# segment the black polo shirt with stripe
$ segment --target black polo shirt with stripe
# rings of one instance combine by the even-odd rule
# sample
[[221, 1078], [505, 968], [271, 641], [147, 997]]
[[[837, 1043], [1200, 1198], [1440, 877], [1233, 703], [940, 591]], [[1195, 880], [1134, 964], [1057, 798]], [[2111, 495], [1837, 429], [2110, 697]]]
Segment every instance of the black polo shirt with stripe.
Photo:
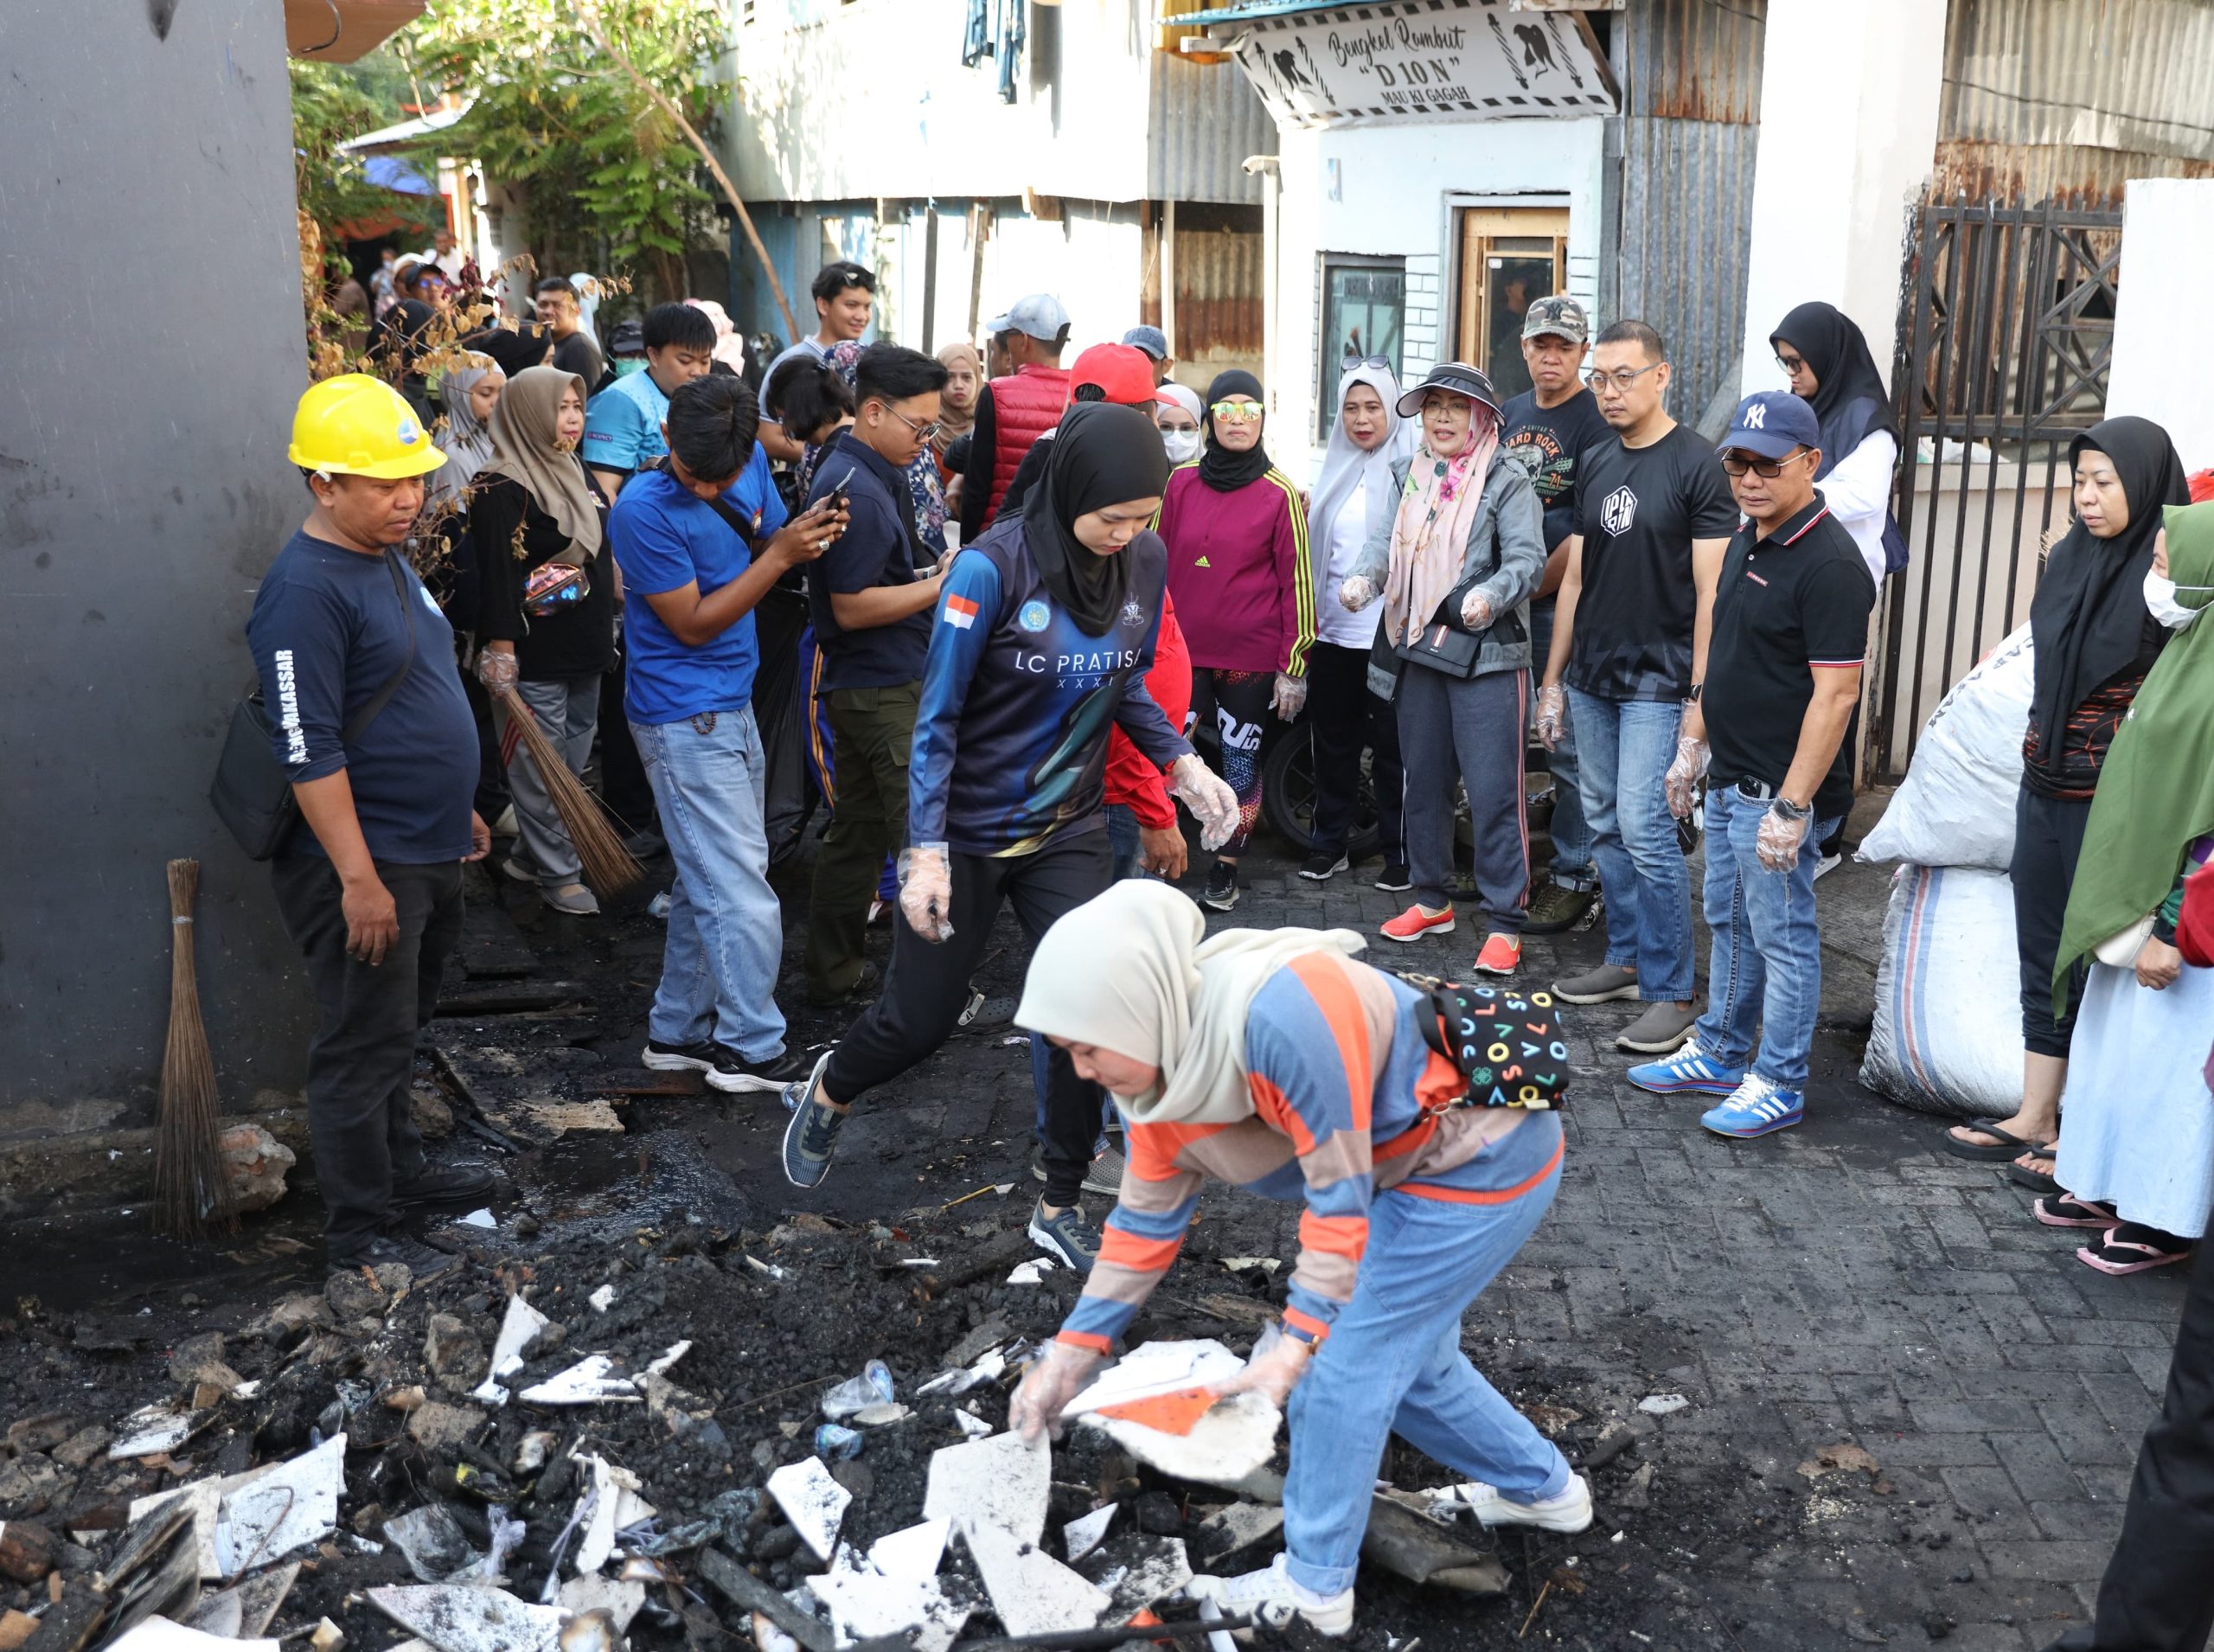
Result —
[[[1876, 588], [1857, 545], [1817, 491], [1812, 502], [1764, 539], [1750, 522], [1742, 522], [1725, 555], [1713, 611], [1708, 662], [1701, 701], [1711, 750], [1711, 786], [1751, 780], [1779, 787], [1791, 765], [1819, 671], [1863, 665]], [[1851, 755], [1841, 745], [1814, 801], [1819, 820], [1844, 815], [1852, 803]]]

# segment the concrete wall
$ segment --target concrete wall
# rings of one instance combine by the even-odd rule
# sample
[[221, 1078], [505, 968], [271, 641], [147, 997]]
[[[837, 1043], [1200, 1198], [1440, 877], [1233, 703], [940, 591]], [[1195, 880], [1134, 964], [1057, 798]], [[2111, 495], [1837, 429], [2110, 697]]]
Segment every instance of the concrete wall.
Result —
[[0, 398], [0, 644], [9, 691], [0, 752], [0, 1132], [147, 1122], [167, 1025], [170, 933], [163, 863], [178, 855], [203, 861], [197, 958], [208, 1026], [227, 1105], [261, 1085], [296, 1083], [304, 1044], [304, 999], [261, 871], [236, 854], [203, 799], [230, 707], [252, 675], [241, 631], [260, 572], [304, 513], [305, 493], [284, 458], [291, 411], [305, 379], [282, 9], [261, 0], [191, 0], [159, 39], [143, 5], [105, 7], [95, 22], [75, 0], [10, 0], [0, 10], [8, 143], [0, 149], [0, 336], [7, 340]]
[[2208, 397], [2198, 367], [2214, 355], [2214, 320], [2205, 302], [2206, 271], [2214, 266], [2214, 180], [2138, 179], [2128, 183], [2121, 250], [2127, 278], [2118, 293], [2107, 409], [2109, 414], [2137, 413], [2166, 427], [2185, 464], [2193, 471], [2214, 465], [2214, 400]]

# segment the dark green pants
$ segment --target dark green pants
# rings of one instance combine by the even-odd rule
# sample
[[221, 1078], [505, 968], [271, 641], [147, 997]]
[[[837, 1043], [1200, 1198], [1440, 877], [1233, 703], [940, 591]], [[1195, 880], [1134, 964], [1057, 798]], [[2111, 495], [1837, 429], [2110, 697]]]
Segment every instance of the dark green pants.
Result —
[[892, 687], [833, 689], [827, 697], [833, 738], [833, 819], [822, 839], [816, 863], [803, 964], [807, 990], [817, 1000], [835, 997], [852, 989], [862, 970], [867, 911], [878, 888], [883, 859], [903, 845], [907, 810], [909, 758], [919, 695], [919, 682]]

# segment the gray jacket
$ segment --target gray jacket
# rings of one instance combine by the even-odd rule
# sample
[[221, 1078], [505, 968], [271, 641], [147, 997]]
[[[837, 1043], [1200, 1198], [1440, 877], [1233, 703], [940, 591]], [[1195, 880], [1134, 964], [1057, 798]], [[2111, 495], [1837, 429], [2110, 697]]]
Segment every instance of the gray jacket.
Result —
[[[1526, 668], [1533, 663], [1526, 603], [1539, 584], [1546, 559], [1541, 506], [1526, 470], [1503, 445], [1492, 456], [1464, 553], [1462, 573], [1449, 599], [1456, 611], [1471, 589], [1483, 592], [1497, 618], [1480, 644], [1476, 676]], [[1391, 557], [1391, 528], [1397, 512], [1369, 539], [1351, 573], [1366, 579], [1379, 593], [1385, 589]], [[1395, 462], [1391, 468], [1395, 497], [1403, 488], [1412, 458]], [[1417, 625], [1428, 622], [1430, 615], [1410, 616]]]

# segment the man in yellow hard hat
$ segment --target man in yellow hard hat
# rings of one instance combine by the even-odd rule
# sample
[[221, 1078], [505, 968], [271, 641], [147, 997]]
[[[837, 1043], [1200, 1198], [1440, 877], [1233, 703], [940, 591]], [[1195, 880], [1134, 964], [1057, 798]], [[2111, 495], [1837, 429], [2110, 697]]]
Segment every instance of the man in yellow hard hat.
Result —
[[483, 1197], [491, 1180], [482, 1168], [427, 1169], [408, 1097], [419, 1028], [432, 1015], [442, 967], [462, 930], [461, 866], [489, 852], [490, 832], [470, 806], [480, 765], [476, 727], [455, 667], [452, 630], [400, 549], [423, 505], [426, 475], [445, 461], [410, 403], [378, 378], [349, 374], [310, 386], [297, 408], [289, 458], [304, 471], [313, 508], [265, 575], [246, 626], [279, 760], [291, 779], [301, 816], [272, 859], [272, 884], [287, 931], [304, 955], [319, 1013], [307, 1076], [310, 1140], [325, 1205], [328, 1256], [333, 1269], [401, 1262], [419, 1277], [451, 1268], [457, 1258], [409, 1239], [400, 1224], [411, 1207]]

